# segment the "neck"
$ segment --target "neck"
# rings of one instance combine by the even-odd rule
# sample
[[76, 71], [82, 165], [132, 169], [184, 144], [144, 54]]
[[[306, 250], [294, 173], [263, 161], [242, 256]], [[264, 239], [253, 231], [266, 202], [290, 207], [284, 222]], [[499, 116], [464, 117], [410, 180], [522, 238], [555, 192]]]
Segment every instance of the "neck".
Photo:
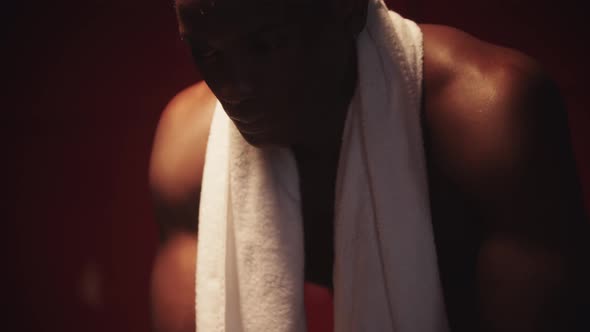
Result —
[[350, 104], [356, 90], [357, 80], [357, 68], [356, 49], [351, 58], [351, 65], [346, 67], [348, 72], [344, 79], [339, 86], [329, 104], [322, 106], [322, 116], [318, 116], [309, 126], [308, 135], [300, 142], [291, 146], [299, 163], [310, 161], [317, 161], [338, 159], [339, 152], [341, 145], [344, 127]]

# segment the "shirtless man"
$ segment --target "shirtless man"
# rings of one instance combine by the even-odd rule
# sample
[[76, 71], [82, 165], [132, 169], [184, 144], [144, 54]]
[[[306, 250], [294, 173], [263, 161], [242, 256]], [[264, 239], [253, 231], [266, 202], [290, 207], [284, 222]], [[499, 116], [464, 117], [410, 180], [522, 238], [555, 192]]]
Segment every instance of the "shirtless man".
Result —
[[[521, 331], [578, 331], [575, 316], [588, 294], [586, 285], [588, 254], [586, 243], [589, 238], [570, 145], [565, 111], [555, 85], [533, 60], [518, 52], [486, 43], [463, 32], [445, 26], [421, 25], [424, 36], [424, 82], [422, 114], [433, 224], [445, 301], [452, 331]], [[176, 0], [180, 32], [192, 50], [195, 62], [206, 80], [180, 92], [165, 108], [157, 130], [150, 167], [150, 179], [163, 241], [154, 264], [152, 284], [153, 320], [157, 331], [194, 331], [194, 287], [198, 202], [209, 127], [215, 103], [219, 100], [246, 140], [256, 146], [278, 145], [293, 148], [299, 168], [305, 233], [306, 280], [331, 288], [333, 198], [340, 137], [344, 118], [356, 84], [355, 37], [364, 26], [367, 0], [272, 0]]]

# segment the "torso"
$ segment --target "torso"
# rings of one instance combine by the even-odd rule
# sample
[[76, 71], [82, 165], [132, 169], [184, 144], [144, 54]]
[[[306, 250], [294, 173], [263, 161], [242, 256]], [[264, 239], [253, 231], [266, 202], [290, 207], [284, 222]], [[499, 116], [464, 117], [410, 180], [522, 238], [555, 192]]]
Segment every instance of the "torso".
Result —
[[[481, 226], [477, 223], [478, 217], [476, 211], [452, 181], [448, 178], [438, 162], [431, 143], [433, 139], [428, 124], [424, 123], [423, 129], [430, 195], [431, 215], [436, 244], [440, 275], [449, 317], [453, 326], [453, 331], [472, 331], [476, 321], [476, 271], [477, 249], [481, 240]], [[335, 178], [327, 177], [320, 174], [316, 176], [301, 176], [302, 206], [304, 219], [305, 253], [305, 271], [306, 281], [332, 289], [333, 244], [334, 190]]]
[[326, 166], [323, 171], [317, 172], [318, 167], [313, 166], [308, 169], [300, 164], [299, 168], [301, 197], [302, 201], [302, 211], [304, 226], [305, 268], [305, 280], [332, 289], [332, 284], [333, 247], [334, 243], [333, 229], [336, 174], [336, 162]]
[[[459, 156], [461, 152], [453, 150], [452, 144], [445, 144], [458, 138], [444, 130], [452, 121], [470, 119], [471, 115], [464, 115], [470, 110], [456, 100], [463, 100], [463, 95], [458, 99], [456, 91], [464, 92], [467, 83], [470, 89], [465, 98], [470, 101], [474, 98], [478, 101], [488, 99], [489, 87], [483, 83], [481, 89], [473, 82], [485, 82], [481, 77], [469, 77], [469, 75], [486, 75], [484, 65], [480, 66], [480, 59], [493, 47], [447, 29], [433, 26], [422, 26], [425, 39], [425, 69], [422, 116], [432, 218], [441, 279], [449, 318], [453, 331], [476, 331], [476, 265], [477, 252], [482, 236], [482, 226], [477, 222], [481, 219], [465, 194], [453, 173], [453, 162], [449, 156]], [[300, 169], [306, 252], [306, 280], [331, 288], [333, 256], [333, 209], [335, 178], [335, 166], [327, 165], [325, 171], [315, 172], [310, 168]], [[448, 45], [457, 45], [458, 42], [474, 48], [458, 58], [454, 57], [465, 49], [458, 48], [450, 52]], [[462, 60], [470, 58], [468, 72], [465, 83], [457, 79], [463, 72], [459, 67], [465, 66]], [[197, 141], [186, 143], [182, 147], [199, 144], [198, 151], [204, 151], [203, 134]], [[198, 166], [202, 170], [202, 155], [198, 165], [185, 165], [179, 160], [180, 169], [191, 170]], [[210, 120], [213, 107], [203, 110], [202, 118]], [[194, 87], [195, 94], [202, 94], [206, 87]], [[498, 52], [510, 55], [510, 51], [493, 49]], [[200, 178], [192, 187], [200, 187]], [[191, 187], [185, 180], [182, 188]], [[185, 119], [178, 121], [184, 125], [189, 122]], [[482, 63], [489, 63], [487, 57]]]
[[[439, 270], [448, 314], [453, 331], [472, 331], [477, 329], [477, 280], [476, 276], [477, 254], [482, 238], [482, 225], [478, 223], [481, 219], [473, 204], [448, 173], [449, 166], [444, 155], [445, 151], [432, 142], [439, 139], [436, 127], [441, 126], [441, 113], [450, 111], [439, 101], [448, 83], [444, 73], [438, 72], [438, 69], [425, 68], [425, 91], [423, 92], [422, 123], [430, 195], [431, 215], [439, 266]], [[333, 211], [335, 177], [323, 176], [302, 176], [302, 195], [306, 252], [306, 281], [322, 285], [328, 288], [332, 288], [333, 242]], [[451, 31], [438, 31], [436, 26], [422, 26], [425, 39], [425, 66], [437, 67], [446, 65], [440, 62], [448, 61], [448, 58], [439, 59], [435, 49], [441, 47], [439, 40], [432, 41]], [[445, 58], [453, 55], [444, 53]], [[443, 121], [452, 120], [446, 117]], [[321, 183], [317, 178], [324, 179]]]
[[[471, 205], [447, 178], [438, 166], [432, 152], [429, 132], [425, 129], [426, 156], [428, 172], [432, 221], [439, 263], [439, 269], [449, 317], [454, 326], [454, 331], [473, 331], [476, 315], [476, 269], [477, 251], [481, 238], [481, 227], [476, 223], [479, 219], [475, 210], [469, 208]], [[333, 239], [333, 226], [334, 178], [320, 188], [316, 177], [309, 177], [307, 181], [301, 183], [304, 221], [305, 251], [305, 271], [306, 281], [332, 289]]]

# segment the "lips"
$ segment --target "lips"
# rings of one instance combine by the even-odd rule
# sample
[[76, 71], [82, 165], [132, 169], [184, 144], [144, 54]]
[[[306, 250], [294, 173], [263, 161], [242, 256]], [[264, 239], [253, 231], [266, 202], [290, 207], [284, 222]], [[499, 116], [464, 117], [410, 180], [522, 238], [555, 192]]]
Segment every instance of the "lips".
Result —
[[227, 98], [223, 97], [219, 97], [219, 100], [224, 104], [226, 104], [232, 106], [236, 106], [246, 101], [253, 99], [252, 97], [245, 97], [237, 99]]
[[227, 96], [225, 96], [217, 95], [217, 97], [222, 104], [225, 104], [231, 106], [237, 106], [243, 103], [244, 103], [257, 98], [253, 97], [255, 96], [243, 94], [245, 95], [231, 97]]
[[252, 125], [255, 123], [259, 123], [264, 116], [264, 114], [261, 110], [260, 106], [256, 105], [253, 99], [246, 99], [238, 101], [229, 102], [219, 99], [229, 117], [234, 121], [241, 124]]

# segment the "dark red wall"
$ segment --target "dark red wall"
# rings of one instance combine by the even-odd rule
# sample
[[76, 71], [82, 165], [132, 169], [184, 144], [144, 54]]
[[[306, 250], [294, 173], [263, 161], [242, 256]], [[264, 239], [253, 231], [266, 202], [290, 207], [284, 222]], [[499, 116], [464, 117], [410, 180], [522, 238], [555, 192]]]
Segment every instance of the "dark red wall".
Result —
[[[184, 47], [177, 37], [171, 0], [144, 1], [89, 0], [85, 1], [61, 0], [7, 5], [8, 47], [2, 48], [8, 56], [6, 74], [9, 83], [4, 89], [7, 102], [3, 123], [5, 180], [9, 185], [3, 201], [7, 203], [5, 223], [5, 298], [9, 298], [9, 322], [20, 324], [13, 331], [149, 331], [148, 280], [157, 237], [147, 185], [147, 166], [152, 137], [160, 111], [175, 93], [198, 78]], [[585, 95], [586, 78], [590, 72], [586, 59], [589, 39], [582, 11], [573, 0], [552, 1], [464, 0], [398, 0], [393, 6], [402, 13], [421, 22], [435, 22], [456, 26], [487, 40], [520, 49], [540, 60], [556, 78], [569, 106], [573, 140], [586, 196], [586, 204], [590, 207], [590, 99]]]

